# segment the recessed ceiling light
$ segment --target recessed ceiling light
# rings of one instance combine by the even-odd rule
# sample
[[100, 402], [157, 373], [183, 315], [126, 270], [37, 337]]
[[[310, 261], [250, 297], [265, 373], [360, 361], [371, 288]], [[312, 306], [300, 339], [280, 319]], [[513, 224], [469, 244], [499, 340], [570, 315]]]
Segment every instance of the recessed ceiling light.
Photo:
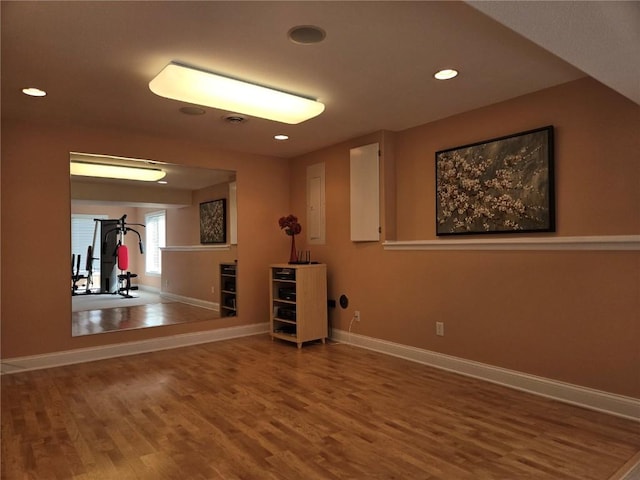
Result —
[[326, 32], [319, 27], [311, 25], [301, 25], [292, 28], [289, 30], [288, 35], [289, 39], [294, 43], [306, 45], [320, 43], [326, 38]]
[[230, 124], [239, 124], [247, 122], [247, 118], [241, 115], [235, 114], [228, 114], [222, 117], [224, 121]]
[[164, 185], [168, 183], [167, 181], [161, 180], [156, 183], [161, 184], [163, 184]]
[[439, 71], [434, 74], [434, 77], [439, 80], [446, 80], [454, 78], [458, 75], [458, 71], [453, 69], [444, 69]]
[[290, 138], [286, 135], [282, 134], [279, 134], [274, 136], [274, 139], [281, 141], [287, 140]]
[[37, 97], [42, 97], [46, 95], [46, 92], [40, 89], [33, 87], [28, 87], [30, 88], [26, 88], [22, 89], [22, 92], [27, 95]]

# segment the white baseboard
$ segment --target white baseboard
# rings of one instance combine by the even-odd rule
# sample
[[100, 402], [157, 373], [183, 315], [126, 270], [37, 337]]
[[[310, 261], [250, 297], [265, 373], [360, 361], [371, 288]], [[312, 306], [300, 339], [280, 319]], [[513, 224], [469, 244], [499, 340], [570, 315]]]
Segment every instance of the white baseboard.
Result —
[[215, 302], [211, 302], [199, 299], [188, 297], [166, 292], [159, 292], [162, 297], [174, 301], [195, 306], [212, 310], [220, 312], [219, 303]]
[[138, 284], [139, 290], [145, 291], [151, 293], [160, 294], [161, 292], [159, 288], [147, 285], [140, 284], [139, 285]]
[[220, 312], [219, 303], [199, 299], [162, 291], [160, 288], [144, 285], [139, 285], [140, 290], [160, 295], [163, 298], [173, 301], [191, 305]]
[[489, 365], [431, 351], [356, 334], [333, 328], [332, 335], [333, 340], [405, 359], [419, 363], [487, 381], [564, 402], [634, 420], [640, 422], [640, 399], [613, 394], [606, 392]]
[[270, 330], [268, 323], [261, 323], [248, 325], [211, 330], [151, 339], [147, 340], [56, 352], [48, 354], [2, 359], [0, 363], [0, 374], [8, 374], [55, 367], [143, 353], [176, 348], [230, 339], [266, 333]]
[[[532, 375], [489, 365], [431, 351], [334, 329], [331, 334], [333, 340], [386, 354], [460, 374], [480, 379], [568, 403], [630, 419], [640, 422], [640, 400]], [[269, 329], [268, 322], [248, 325], [211, 330], [151, 339], [147, 340], [72, 350], [32, 356], [18, 357], [0, 360], [0, 374], [9, 374], [144, 353], [267, 333]]]

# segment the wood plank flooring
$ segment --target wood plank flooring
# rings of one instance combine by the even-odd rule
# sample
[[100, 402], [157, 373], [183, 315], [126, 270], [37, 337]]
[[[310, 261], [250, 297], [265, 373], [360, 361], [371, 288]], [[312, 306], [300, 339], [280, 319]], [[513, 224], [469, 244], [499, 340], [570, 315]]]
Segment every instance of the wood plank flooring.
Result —
[[425, 480], [532, 479], [609, 480], [640, 451], [640, 424], [342, 344], [308, 344], [302, 349], [261, 335], [204, 345], [6, 376], [2, 376], [1, 479], [207, 479], [230, 480], [421, 479]]
[[109, 332], [114, 331], [144, 328], [207, 320], [220, 317], [219, 312], [209, 309], [178, 302], [165, 302], [144, 305], [97, 309], [72, 312], [72, 336], [77, 336]]

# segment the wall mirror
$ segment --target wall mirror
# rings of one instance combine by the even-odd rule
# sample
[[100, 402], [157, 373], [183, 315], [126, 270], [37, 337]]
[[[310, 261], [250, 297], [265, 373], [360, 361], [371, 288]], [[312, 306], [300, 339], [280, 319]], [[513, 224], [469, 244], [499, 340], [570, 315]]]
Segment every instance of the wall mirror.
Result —
[[[72, 335], [77, 336], [198, 321], [206, 321], [224, 316], [235, 316], [235, 276], [238, 263], [236, 229], [237, 216], [236, 197], [236, 171], [209, 169], [113, 156], [72, 152], [70, 158], [71, 214], [71, 238], [70, 263], [72, 310]], [[148, 180], [133, 180], [138, 174]]]

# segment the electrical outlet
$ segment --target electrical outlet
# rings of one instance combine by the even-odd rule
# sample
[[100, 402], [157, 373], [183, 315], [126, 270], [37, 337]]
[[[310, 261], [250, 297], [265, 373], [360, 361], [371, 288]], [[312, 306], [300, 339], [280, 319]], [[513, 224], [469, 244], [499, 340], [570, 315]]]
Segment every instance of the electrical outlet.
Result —
[[355, 321], [359, 322], [361, 319], [360, 315], [360, 311], [355, 311], [354, 313], [354, 317]]
[[213, 286], [211, 286], [211, 293], [214, 294], [215, 294], [215, 287]]
[[439, 336], [444, 336], [444, 323], [442, 322], [436, 322], [436, 335]]

